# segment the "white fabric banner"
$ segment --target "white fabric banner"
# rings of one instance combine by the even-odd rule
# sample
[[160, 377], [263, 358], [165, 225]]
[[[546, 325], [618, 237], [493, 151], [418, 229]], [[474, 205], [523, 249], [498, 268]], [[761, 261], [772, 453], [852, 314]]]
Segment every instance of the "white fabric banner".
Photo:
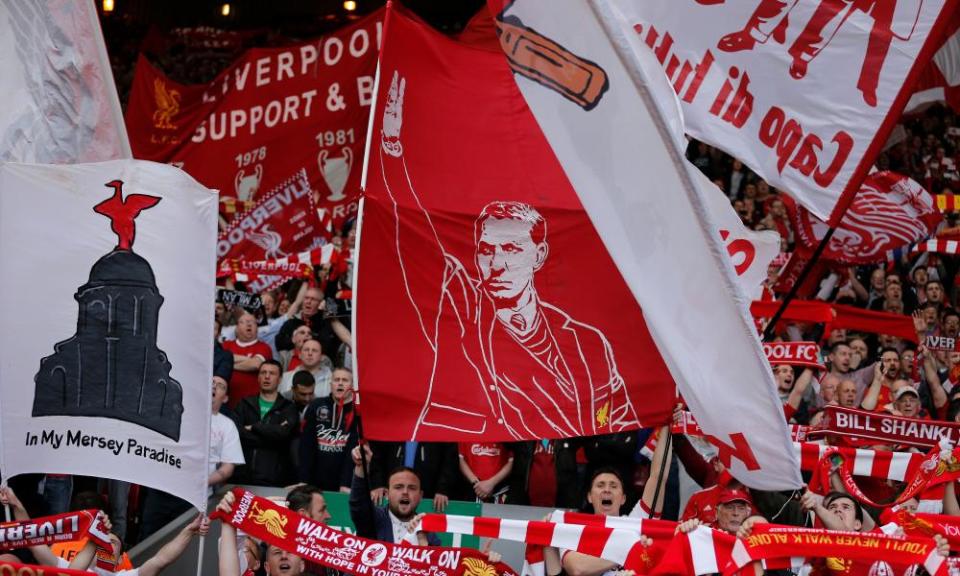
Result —
[[16, 0], [0, 0], [0, 76], [3, 80], [4, 100], [0, 110], [0, 160], [56, 164], [101, 161], [131, 157], [120, 104], [99, 25], [95, 1], [47, 0], [40, 2]]
[[[529, 51], [507, 53], [517, 73], [517, 83], [601, 237], [641, 307], [648, 327], [683, 396], [705, 431], [721, 446], [720, 456], [738, 478], [751, 487], [770, 490], [791, 489], [801, 486], [800, 474], [772, 376], [750, 318], [731, 263], [712, 217], [689, 173], [675, 137], [651, 97], [648, 77], [642, 71], [620, 26], [614, 23], [610, 37], [589, 4], [604, 13], [605, 2], [516, 0], [503, 17], [538, 40]], [[603, 22], [609, 25], [615, 18], [608, 10]], [[553, 76], [550, 68], [559, 61], [561, 70]]]
[[733, 208], [727, 196], [697, 168], [688, 164], [688, 169], [711, 218], [718, 225], [721, 243], [725, 246], [733, 265], [737, 280], [743, 293], [753, 300], [758, 299], [762, 296], [764, 282], [768, 276], [768, 267], [780, 251], [780, 235], [773, 231], [754, 231], [747, 228]]
[[119, 479], [164, 490], [202, 509], [206, 506], [210, 422], [217, 196], [175, 167], [145, 161], [120, 160], [101, 163], [64, 166], [16, 164], [0, 164], [0, 268], [5, 272], [0, 287], [0, 316], [5, 320], [0, 342], [0, 466], [4, 480], [22, 473], [76, 474]]
[[746, 163], [774, 187], [786, 190], [815, 215], [828, 222], [840, 199], [856, 192], [912, 92], [912, 83], [937, 47], [930, 30], [945, 24], [947, 0], [896, 0], [866, 3], [849, 0], [678, 0], [667, 2], [612, 0], [629, 22], [630, 35], [653, 50], [682, 101], [688, 131], [692, 136], [723, 149]]
[[[757, 232], [746, 227], [732, 206], [726, 194], [695, 166], [687, 160], [686, 167], [712, 219], [719, 227], [718, 231], [730, 257], [740, 286], [748, 301], [745, 309], [749, 314], [749, 301], [759, 299], [762, 295], [764, 282], [767, 278], [769, 265], [780, 252], [780, 240], [778, 232], [768, 231]], [[671, 136], [678, 149], [684, 150], [688, 143], [685, 133], [684, 117], [680, 102], [654, 55], [640, 42], [631, 42], [630, 46], [637, 63], [648, 80], [647, 87], [658, 106]], [[622, 15], [614, 7], [614, 13], [620, 20], [621, 26], [625, 25]]]

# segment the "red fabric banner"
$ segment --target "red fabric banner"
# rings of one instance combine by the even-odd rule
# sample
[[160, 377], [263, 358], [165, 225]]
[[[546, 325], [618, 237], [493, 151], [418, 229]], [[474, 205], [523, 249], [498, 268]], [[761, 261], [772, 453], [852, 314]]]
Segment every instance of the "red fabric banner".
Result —
[[894, 523], [901, 527], [907, 536], [931, 536], [939, 534], [945, 537], [950, 544], [951, 550], [960, 550], [960, 517], [939, 514], [919, 513], [911, 513], [905, 510], [892, 511], [886, 510], [881, 515], [881, 523]]
[[798, 366], [824, 370], [825, 368], [820, 361], [819, 346], [813, 342], [770, 342], [762, 344], [765, 355], [772, 366], [781, 365]]
[[[238, 260], [256, 262], [284, 258], [302, 251], [316, 248], [324, 241], [320, 234], [320, 223], [315, 209], [306, 170], [302, 170], [278, 186], [268, 194], [261, 197], [253, 208], [237, 216], [219, 236], [217, 244], [218, 261]], [[267, 288], [251, 286], [251, 291], [259, 292]], [[277, 270], [276, 274], [290, 276]]]
[[875, 445], [879, 443], [904, 444], [929, 448], [938, 446], [940, 438], [945, 438], [954, 444], [960, 442], [960, 423], [919, 419], [830, 405], [825, 407], [824, 417], [819, 426], [809, 431], [808, 436], [812, 438], [833, 434], [844, 436], [849, 444], [855, 446]]
[[100, 547], [109, 548], [111, 544], [108, 536], [99, 523], [96, 510], [84, 510], [26, 520], [0, 523], [0, 549], [17, 549], [40, 545], [50, 545], [60, 541], [75, 540], [88, 537]]
[[181, 85], [165, 77], [142, 56], [138, 61], [125, 119], [134, 157], [177, 164], [207, 187], [221, 190], [221, 214], [228, 214], [233, 198], [242, 201], [256, 200], [299, 172], [304, 170], [318, 205], [331, 211], [336, 224], [356, 211], [364, 148], [383, 13], [382, 9], [350, 26], [322, 38], [291, 46], [251, 49], [208, 85]]
[[873, 532], [869, 533], [837, 531], [763, 524], [754, 526], [751, 536], [745, 539], [738, 539], [732, 553], [732, 562], [724, 568], [723, 575], [729, 576], [753, 561], [800, 556], [822, 558], [841, 558], [845, 560], [874, 562], [881, 559], [886, 563], [905, 566], [916, 564], [923, 565], [930, 574], [946, 576], [946, 558], [937, 554], [935, 541], [928, 537], [899, 537]]
[[[912, 318], [904, 315], [868, 310], [846, 305], [832, 304], [826, 302], [794, 300], [790, 304], [782, 317], [782, 321], [787, 320], [829, 324], [829, 328], [839, 328], [895, 336], [919, 344]], [[771, 318], [782, 303], [771, 301], [753, 301], [751, 305], [751, 314], [757, 318]]]
[[502, 563], [489, 563], [483, 553], [473, 549], [415, 546], [365, 539], [318, 523], [273, 502], [240, 488], [235, 488], [236, 503], [231, 516], [216, 512], [212, 516], [230, 524], [255, 538], [299, 556], [306, 561], [346, 573], [358, 575], [392, 574], [396, 576], [456, 576], [486, 574], [492, 573], [505, 576], [518, 576], [510, 567]]
[[240, 260], [230, 260], [218, 269], [218, 277], [245, 275], [252, 277], [260, 275], [275, 275], [287, 278], [309, 277], [312, 272], [312, 265], [298, 262], [286, 262], [282, 263], [277, 260], [249, 261]]
[[[843, 217], [829, 243], [821, 255], [821, 259], [849, 264], [867, 264], [885, 261], [888, 252], [917, 242], [931, 234], [942, 217], [934, 206], [933, 197], [916, 182], [909, 178], [889, 171], [882, 171], [868, 175]], [[798, 248], [812, 254], [828, 229], [827, 224], [796, 203], [787, 194], [782, 197], [797, 233]]]
[[[640, 308], [615, 265], [519, 91], [503, 53], [457, 42], [440, 34], [396, 9], [389, 13], [381, 64], [382, 76], [375, 115], [359, 257], [356, 345], [364, 413], [390, 415], [363, 422], [368, 437], [385, 440], [488, 441], [577, 437], [621, 431], [668, 422], [675, 394], [674, 383], [651, 337]], [[404, 394], [396, 394], [396, 367], [404, 366]], [[383, 330], [383, 318], [391, 318], [391, 330]]]

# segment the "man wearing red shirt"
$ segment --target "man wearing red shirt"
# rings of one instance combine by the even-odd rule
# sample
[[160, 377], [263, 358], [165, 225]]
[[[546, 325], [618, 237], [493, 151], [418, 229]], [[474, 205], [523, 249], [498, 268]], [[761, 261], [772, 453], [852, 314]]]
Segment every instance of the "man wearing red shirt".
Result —
[[498, 497], [505, 495], [508, 487], [505, 481], [511, 472], [513, 463], [513, 454], [501, 443], [459, 443], [459, 467], [461, 472], [471, 485], [479, 501], [497, 501]]
[[245, 313], [237, 320], [236, 333], [236, 340], [229, 340], [223, 343], [223, 348], [233, 355], [234, 363], [234, 369], [230, 382], [229, 399], [228, 404], [231, 409], [235, 409], [238, 403], [245, 397], [259, 394], [259, 386], [257, 376], [260, 366], [266, 359], [272, 359], [272, 352], [269, 345], [257, 339], [257, 319], [251, 314]]

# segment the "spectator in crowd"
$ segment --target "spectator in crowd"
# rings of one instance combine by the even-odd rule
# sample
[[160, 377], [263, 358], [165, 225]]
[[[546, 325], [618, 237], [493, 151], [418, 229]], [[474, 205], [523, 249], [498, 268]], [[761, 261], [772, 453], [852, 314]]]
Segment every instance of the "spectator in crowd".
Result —
[[503, 503], [508, 487], [506, 481], [512, 469], [514, 459], [512, 454], [503, 443], [460, 443], [458, 446], [460, 471], [466, 481], [472, 488], [473, 496], [479, 501]]
[[[620, 516], [621, 508], [626, 504], [626, 494], [624, 490], [624, 482], [615, 468], [600, 468], [595, 471], [588, 482], [587, 502], [592, 513], [602, 516]], [[580, 553], [572, 550], [559, 550], [560, 562], [565, 572], [572, 576], [599, 576], [607, 572], [621, 569], [615, 562]], [[648, 546], [653, 542], [645, 536], [640, 536], [642, 545]]]
[[[374, 506], [369, 495], [370, 491], [366, 481], [364, 458], [368, 461], [373, 457], [369, 444], [363, 444], [354, 448], [351, 453], [354, 466], [354, 475], [350, 495], [350, 515], [359, 536], [395, 543], [400, 543], [415, 526], [414, 519], [423, 496], [420, 476], [414, 469], [404, 466], [393, 469], [387, 477], [387, 508]], [[433, 534], [425, 534], [430, 545], [439, 545], [439, 539]]]
[[[218, 553], [218, 576], [252, 576], [263, 565], [266, 576], [301, 576], [306, 574], [306, 564], [302, 558], [274, 545], [267, 545], [265, 553], [261, 554], [259, 549], [251, 539], [246, 537], [239, 538], [236, 528], [228, 522], [222, 522]], [[217, 511], [228, 516], [232, 514], [235, 498], [232, 492], [227, 492], [217, 506]]]
[[[753, 504], [749, 492], [743, 488], [728, 487], [719, 491], [714, 522], [707, 524], [718, 530], [732, 534], [736, 534], [744, 522], [751, 514], [753, 510]], [[700, 518], [691, 518], [678, 524], [677, 533], [690, 533], [703, 523]]]
[[298, 428], [299, 417], [294, 404], [279, 394], [280, 366], [276, 360], [266, 360], [262, 364], [258, 373], [260, 393], [244, 398], [237, 407], [237, 423], [246, 464], [239, 469], [238, 478], [239, 483], [272, 486], [284, 486], [292, 477], [292, 464], [290, 460], [289, 445]]
[[900, 375], [900, 360], [898, 351], [893, 348], [885, 348], [881, 350], [880, 361], [876, 366], [873, 380], [860, 405], [864, 410], [883, 411], [886, 405], [890, 403], [892, 390]]
[[353, 405], [352, 375], [346, 368], [338, 368], [333, 371], [331, 395], [315, 399], [305, 411], [303, 433], [300, 438], [299, 449], [299, 481], [320, 486], [323, 490], [349, 492], [352, 483], [353, 463], [351, 452], [358, 442], [359, 419]]
[[290, 392], [290, 398], [294, 403], [302, 421], [307, 407], [315, 398], [315, 391], [316, 387], [313, 375], [307, 371], [301, 371], [294, 375]]
[[858, 370], [865, 361], [867, 361], [870, 357], [868, 345], [864, 339], [860, 337], [854, 337], [849, 340], [848, 345], [851, 350], [851, 358], [850, 367], [852, 371]]
[[424, 497], [433, 499], [434, 509], [441, 513], [446, 507], [451, 495], [456, 493], [460, 475], [456, 443], [422, 442], [371, 442], [373, 457], [370, 463], [370, 484], [372, 488], [371, 497], [376, 502], [380, 502], [387, 494], [389, 487], [388, 482], [388, 472], [402, 466], [413, 469], [417, 472]]
[[302, 515], [318, 523], [325, 524], [331, 517], [321, 488], [308, 484], [304, 484], [295, 487], [287, 495], [286, 500], [286, 504], [289, 509]]
[[513, 443], [510, 448], [514, 456], [514, 463], [511, 469], [510, 484], [506, 503], [554, 508], [574, 508], [579, 506], [581, 495], [578, 485], [576, 454], [579, 445], [572, 439], [560, 440], [550, 440], [546, 440]]
[[230, 383], [230, 390], [232, 399], [228, 404], [231, 409], [237, 410], [237, 404], [246, 397], [257, 393], [259, 389], [258, 374], [261, 364], [266, 360], [272, 359], [272, 353], [269, 345], [257, 339], [257, 320], [252, 314], [244, 312], [237, 321], [236, 334], [236, 340], [229, 340], [223, 343], [224, 349], [233, 354], [234, 363], [233, 368], [233, 373]]
[[856, 384], [854, 381], [848, 379], [841, 381], [837, 389], [837, 404], [842, 407], [849, 408], [856, 408], [857, 389]]
[[300, 350], [304, 342], [313, 338], [313, 334], [309, 326], [302, 324], [293, 330], [291, 337], [293, 348], [289, 350], [282, 350], [278, 352], [280, 360], [283, 366], [285, 371], [293, 370], [299, 367], [301, 363], [300, 354]]
[[331, 327], [324, 317], [324, 308], [325, 302], [323, 293], [318, 287], [309, 287], [305, 293], [299, 316], [293, 315], [283, 325], [276, 337], [276, 346], [278, 350], [289, 350], [293, 349], [292, 335], [294, 330], [301, 325], [307, 325], [313, 333], [315, 338], [321, 342], [323, 349], [335, 350], [338, 340]]
[[214, 362], [213, 373], [229, 384], [232, 378], [234, 361], [233, 355], [225, 349], [223, 347], [220, 341], [220, 334], [221, 326], [218, 320], [214, 319]]
[[320, 341], [313, 339], [308, 339], [302, 344], [299, 354], [301, 363], [298, 367], [283, 374], [279, 390], [280, 394], [290, 399], [294, 374], [301, 372], [306, 372], [312, 375], [315, 383], [315, 396], [324, 397], [330, 395], [330, 382], [332, 371], [330, 360], [323, 355]]
[[892, 411], [902, 416], [910, 418], [916, 418], [920, 417], [920, 400], [918, 391], [911, 385], [905, 381], [900, 380], [901, 385], [892, 395]]
[[[209, 476], [207, 481], [211, 495], [214, 487], [224, 484], [233, 474], [236, 466], [242, 466], [245, 462], [242, 448], [236, 425], [231, 419], [220, 413], [220, 408], [228, 398], [226, 381], [217, 375], [212, 377], [212, 408], [210, 440]], [[144, 488], [145, 494], [142, 506], [142, 518], [139, 539], [143, 540], [192, 507], [188, 502], [157, 489]]]
[[926, 302], [934, 304], [941, 308], [944, 304], [945, 294], [943, 284], [936, 280], [929, 280], [925, 286]]

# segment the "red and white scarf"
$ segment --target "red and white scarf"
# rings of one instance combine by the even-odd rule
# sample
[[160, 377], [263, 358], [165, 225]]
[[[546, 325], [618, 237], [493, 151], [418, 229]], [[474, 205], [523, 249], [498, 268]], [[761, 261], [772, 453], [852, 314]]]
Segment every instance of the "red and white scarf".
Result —
[[236, 497], [233, 513], [228, 515], [216, 511], [212, 516], [230, 524], [251, 536], [294, 554], [306, 561], [344, 572], [372, 574], [376, 572], [390, 573], [396, 576], [421, 576], [428, 573], [437, 576], [463, 576], [467, 574], [486, 574], [492, 572], [504, 576], [517, 576], [510, 567], [502, 563], [489, 563], [484, 554], [474, 549], [418, 546], [371, 540], [331, 528], [240, 488], [236, 488], [232, 491]]
[[821, 425], [808, 431], [808, 437], [815, 438], [830, 434], [840, 435], [847, 439], [847, 443], [852, 445], [903, 444], [927, 448], [938, 446], [941, 438], [946, 438], [955, 443], [960, 439], [960, 424], [951, 422], [927, 420], [828, 405], [824, 411], [824, 417]]
[[88, 537], [100, 548], [113, 549], [108, 534], [103, 528], [96, 510], [84, 510], [20, 521], [0, 523], [0, 549], [17, 549], [40, 545], [49, 545], [59, 542], [77, 540]]
[[[936, 544], [932, 538], [899, 536], [876, 533], [847, 532], [766, 524], [754, 525], [751, 536], [745, 539], [737, 539], [733, 547], [732, 560], [722, 571], [725, 576], [733, 574], [753, 562], [764, 560], [769, 568], [790, 566], [787, 560], [800, 554], [816, 558], [837, 557], [852, 560], [868, 561], [881, 559], [892, 564], [908, 566], [920, 563], [931, 575], [945, 576], [947, 572], [946, 558], [937, 553]], [[769, 561], [776, 559], [781, 560], [772, 566]]]

